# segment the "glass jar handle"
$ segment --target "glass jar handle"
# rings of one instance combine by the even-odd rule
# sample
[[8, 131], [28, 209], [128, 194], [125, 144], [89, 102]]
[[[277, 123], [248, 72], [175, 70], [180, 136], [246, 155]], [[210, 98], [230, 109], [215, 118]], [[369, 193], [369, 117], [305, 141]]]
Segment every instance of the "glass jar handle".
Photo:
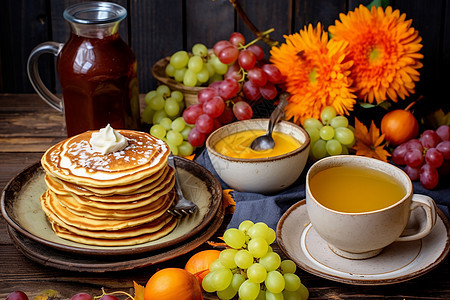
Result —
[[63, 100], [52, 93], [43, 83], [39, 74], [38, 67], [38, 60], [41, 54], [48, 53], [55, 54], [53, 55], [58, 56], [64, 44], [55, 42], [45, 42], [40, 44], [32, 50], [27, 63], [27, 68], [28, 76], [30, 80], [32, 85], [41, 98], [45, 101], [52, 107], [58, 111], [63, 112]]

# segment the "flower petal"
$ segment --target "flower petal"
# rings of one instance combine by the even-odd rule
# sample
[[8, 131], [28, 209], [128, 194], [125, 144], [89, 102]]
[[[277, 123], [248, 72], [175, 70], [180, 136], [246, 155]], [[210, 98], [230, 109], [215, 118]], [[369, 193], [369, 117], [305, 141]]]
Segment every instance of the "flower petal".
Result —
[[[335, 25], [328, 27], [332, 36], [332, 40], [345, 41], [349, 44], [346, 59], [353, 61], [350, 77], [353, 81], [359, 98], [368, 103], [380, 103], [388, 98], [396, 102], [398, 96], [403, 99], [406, 94], [414, 92], [415, 82], [419, 81], [419, 74], [417, 70], [423, 66], [417, 61], [424, 56], [418, 52], [423, 48], [421, 43], [422, 39], [416, 30], [411, 26], [413, 20], [406, 20], [406, 14], [400, 14], [399, 10], [394, 10], [389, 5], [384, 12], [381, 7], [369, 9], [361, 4], [358, 8], [345, 14], [340, 14], [340, 22], [336, 20]], [[373, 53], [375, 48], [377, 53], [371, 60], [366, 53]], [[393, 78], [398, 78], [398, 84], [394, 84]]]

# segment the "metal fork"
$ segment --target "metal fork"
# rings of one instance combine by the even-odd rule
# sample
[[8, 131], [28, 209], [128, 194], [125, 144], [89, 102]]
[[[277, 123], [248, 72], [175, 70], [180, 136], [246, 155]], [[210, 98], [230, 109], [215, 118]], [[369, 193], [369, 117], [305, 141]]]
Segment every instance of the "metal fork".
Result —
[[170, 153], [168, 160], [168, 164], [174, 169], [175, 175], [175, 187], [178, 197], [177, 202], [168, 209], [168, 212], [174, 216], [179, 217], [192, 214], [196, 211], [197, 205], [192, 202], [184, 197], [183, 193], [180, 186], [179, 181], [178, 173], [175, 164], [174, 156]]

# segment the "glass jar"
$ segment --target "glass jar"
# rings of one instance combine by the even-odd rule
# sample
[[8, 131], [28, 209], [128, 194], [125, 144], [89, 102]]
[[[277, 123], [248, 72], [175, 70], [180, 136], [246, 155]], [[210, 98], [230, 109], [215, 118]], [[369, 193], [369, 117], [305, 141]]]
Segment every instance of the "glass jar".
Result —
[[[140, 113], [136, 58], [129, 46], [122, 40], [118, 32], [119, 24], [127, 15], [126, 9], [114, 3], [106, 2], [91, 2], [74, 5], [64, 10], [64, 18], [70, 25], [71, 31], [69, 40], [64, 44], [52, 42], [46, 42], [37, 46], [30, 55], [28, 62], [28, 75], [37, 93], [49, 104], [60, 111], [64, 111], [68, 136], [72, 136], [88, 130], [96, 130], [104, 127], [109, 124], [116, 129], [140, 129]], [[57, 71], [62, 90], [63, 99], [58, 98], [46, 88], [39, 76], [38, 69], [38, 57], [44, 53], [51, 53], [57, 56]]]

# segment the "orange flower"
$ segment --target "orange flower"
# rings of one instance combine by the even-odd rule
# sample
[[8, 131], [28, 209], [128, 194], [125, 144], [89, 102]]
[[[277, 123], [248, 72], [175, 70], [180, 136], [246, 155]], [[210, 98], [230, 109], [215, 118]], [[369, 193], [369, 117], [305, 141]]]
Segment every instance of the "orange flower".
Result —
[[329, 30], [335, 40], [349, 42], [348, 59], [355, 61], [350, 75], [354, 82], [359, 98], [369, 103], [380, 103], [388, 98], [397, 103], [398, 97], [404, 99], [415, 92], [415, 82], [420, 80], [418, 70], [424, 65], [418, 60], [424, 57], [418, 51], [422, 49], [421, 40], [418, 31], [411, 27], [412, 20], [405, 21], [406, 14], [400, 15], [399, 10], [393, 11], [391, 6], [387, 7], [385, 11], [380, 7], [373, 6], [370, 10], [361, 4], [355, 11], [347, 14], [340, 14], [340, 22], [336, 21], [334, 26], [330, 26]]
[[328, 34], [324, 32], [319, 22], [316, 29], [311, 24], [296, 34], [285, 36], [286, 42], [279, 47], [273, 47], [270, 52], [271, 56], [270, 60], [281, 72], [286, 78], [285, 82], [287, 91], [291, 94], [286, 110], [286, 117], [298, 124], [309, 118], [319, 118], [321, 110], [326, 106], [333, 106], [340, 115], [348, 114], [356, 101], [351, 87], [352, 81], [348, 79], [352, 62], [345, 60], [345, 50], [348, 43], [343, 41], [328, 40]]
[[384, 141], [384, 134], [380, 135], [380, 131], [375, 125], [373, 121], [372, 122], [369, 130], [355, 117], [355, 138], [356, 142], [353, 148], [356, 152], [356, 155], [358, 155], [375, 158], [383, 161], [387, 162], [387, 159], [390, 155], [388, 151], [384, 149], [386, 143], [382, 144]]

